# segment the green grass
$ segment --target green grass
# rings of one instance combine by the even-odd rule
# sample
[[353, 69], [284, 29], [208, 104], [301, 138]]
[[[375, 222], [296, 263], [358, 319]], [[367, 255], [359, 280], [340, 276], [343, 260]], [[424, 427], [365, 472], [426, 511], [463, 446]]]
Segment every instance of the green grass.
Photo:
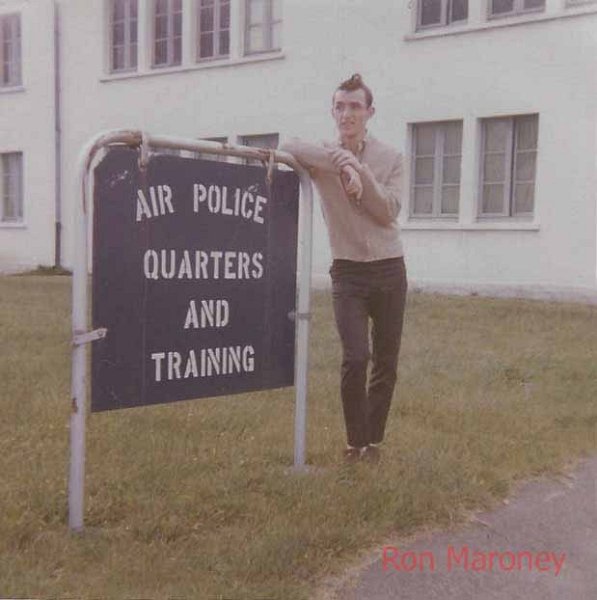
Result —
[[384, 457], [380, 469], [361, 464], [350, 470], [338, 464], [344, 438], [338, 391], [339, 350], [328, 294], [314, 294], [308, 424], [308, 463], [319, 468], [304, 476], [289, 475], [293, 452], [293, 393], [291, 389], [89, 415], [87, 426], [86, 532], [72, 536], [67, 529], [68, 424], [70, 403], [70, 277], [0, 277], [0, 473], [0, 597], [311, 599], [320, 577], [340, 573], [359, 551], [392, 534], [407, 534], [425, 526], [447, 525], [461, 521], [471, 509], [486, 507], [506, 495], [514, 480], [559, 469], [572, 460], [597, 449], [597, 307], [510, 300], [446, 297], [415, 294], [409, 295], [397, 393], [390, 418]]

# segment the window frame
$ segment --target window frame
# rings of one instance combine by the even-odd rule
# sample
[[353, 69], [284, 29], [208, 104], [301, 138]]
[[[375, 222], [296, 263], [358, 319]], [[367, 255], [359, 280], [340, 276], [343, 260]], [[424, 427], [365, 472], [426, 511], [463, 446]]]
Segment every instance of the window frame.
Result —
[[[21, 13], [17, 12], [0, 13], [0, 89], [14, 88], [22, 85], [22, 24]], [[7, 20], [10, 24], [10, 37], [7, 42], [4, 36], [4, 25]], [[5, 60], [4, 47], [9, 44], [11, 53], [10, 61]], [[5, 79], [5, 65], [8, 66], [8, 75]]]
[[[281, 0], [245, 0], [244, 7], [243, 52], [244, 56], [249, 56], [266, 53], [280, 52], [282, 44], [278, 47], [274, 47], [273, 40], [273, 31], [276, 24], [283, 24], [283, 17], [277, 20], [273, 20], [274, 2], [280, 2], [280, 12], [282, 9]], [[250, 13], [251, 9], [250, 4], [254, 1], [263, 1], [266, 3], [265, 16], [265, 20], [257, 25], [250, 26]], [[250, 49], [250, 30], [256, 27], [262, 27], [264, 31], [264, 39], [265, 41], [263, 49], [255, 50]]]
[[[409, 218], [425, 220], [431, 219], [452, 220], [458, 220], [460, 214], [461, 202], [462, 172], [462, 160], [463, 156], [462, 145], [464, 130], [464, 123], [462, 119], [455, 120], [420, 122], [411, 124], [411, 139], [410, 162], [411, 166], [409, 208]], [[432, 200], [432, 213], [425, 213], [415, 212], [415, 194], [416, 188], [422, 186], [416, 182], [416, 159], [422, 157], [431, 157], [431, 155], [417, 155], [416, 132], [418, 126], [434, 126], [436, 130], [434, 137]], [[449, 154], [445, 152], [446, 127], [456, 125], [460, 125], [460, 154]], [[458, 208], [456, 212], [442, 212], [442, 190], [446, 185], [458, 188]], [[459, 157], [459, 180], [457, 184], [444, 184], [444, 161], [445, 157]]]
[[[214, 0], [214, 20], [213, 29], [209, 32], [213, 34], [212, 52], [214, 53], [210, 56], [201, 56], [201, 24], [202, 2], [205, 0], [195, 0], [195, 25], [196, 29], [195, 42], [195, 58], [196, 62], [227, 59], [231, 57], [232, 29], [232, 0]], [[222, 35], [227, 33], [228, 37], [228, 53], [220, 53], [220, 47]], [[221, 24], [222, 20], [222, 13], [223, 5], [227, 5], [228, 9], [228, 24], [227, 28], [222, 28]]]
[[440, 27], [447, 27], [447, 26], [464, 24], [468, 22], [468, 0], [467, 1], [467, 16], [465, 19], [451, 20], [451, 9], [453, 0], [436, 0], [441, 3], [440, 11], [441, 13], [440, 22], [429, 24], [422, 24], [422, 4], [423, 0], [418, 0], [417, 3], [416, 28], [417, 31], [423, 31]]
[[[24, 163], [22, 151], [0, 152], [0, 226], [13, 225], [19, 225], [24, 223]], [[14, 156], [16, 160], [16, 192], [13, 190], [17, 200], [13, 199], [13, 207], [16, 206], [16, 216], [6, 218], [6, 207], [11, 195], [8, 182], [12, 176], [14, 179], [15, 173], [11, 173], [11, 168], [9, 163]]]
[[511, 11], [500, 13], [493, 13], [493, 0], [487, 0], [487, 18], [490, 20], [530, 14], [546, 12], [546, 0], [543, 0], [543, 7], [524, 8], [524, 4], [525, 0], [512, 0], [514, 7]]
[[[156, 25], [158, 0], [152, 0], [151, 21], [151, 40], [152, 44], [151, 57], [151, 69], [160, 69], [174, 67], [180, 67], [183, 63], [183, 35], [184, 5], [183, 0], [164, 0], [167, 4], [166, 19], [167, 17], [167, 37], [159, 40], [166, 40], [166, 51], [167, 57], [166, 62], [157, 63], [157, 29]], [[180, 14], [181, 24], [181, 32], [179, 37], [175, 35], [174, 21], [177, 14]], [[179, 57], [177, 62], [176, 58], [175, 45], [177, 39], [179, 39]], [[180, 5], [180, 10], [174, 10], [173, 8], [177, 1]]]
[[[108, 7], [109, 47], [109, 63], [110, 73], [118, 74], [137, 71], [139, 66], [139, 4], [138, 0], [109, 0]], [[114, 50], [115, 44], [114, 40], [115, 14], [115, 7], [118, 2], [123, 2], [125, 15], [123, 20], [117, 23], [124, 22], [124, 40], [123, 44], [124, 52], [124, 66], [120, 68], [115, 67], [114, 54]], [[136, 33], [136, 42], [131, 42], [131, 22], [135, 21]], [[136, 7], [136, 16], [132, 18], [132, 12], [131, 8], [134, 3]], [[135, 47], [134, 65], [132, 58], [132, 48]]]
[[[521, 219], [526, 220], [534, 218], [535, 212], [535, 194], [537, 179], [537, 159], [539, 151], [539, 113], [531, 113], [501, 117], [492, 117], [481, 119], [481, 129], [478, 196], [477, 211], [477, 218], [481, 220], [502, 219], [512, 220]], [[484, 190], [486, 183], [485, 179], [486, 135], [486, 124], [492, 121], [509, 121], [509, 130], [507, 136], [506, 153], [504, 169], [506, 174], [503, 182], [504, 188], [501, 212], [483, 212]], [[533, 151], [536, 157], [535, 161], [533, 182], [533, 210], [524, 212], [515, 212], [515, 178], [518, 155], [522, 152], [517, 149], [518, 136], [516, 123], [533, 116], [536, 120], [537, 141]]]

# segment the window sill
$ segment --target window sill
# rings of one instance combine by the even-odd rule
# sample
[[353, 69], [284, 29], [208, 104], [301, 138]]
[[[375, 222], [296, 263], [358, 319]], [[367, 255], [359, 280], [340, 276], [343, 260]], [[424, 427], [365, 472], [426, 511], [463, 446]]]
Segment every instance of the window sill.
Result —
[[400, 224], [401, 230], [442, 230], [465, 231], [540, 231], [540, 224], [536, 221], [530, 221], [526, 222], [520, 221], [480, 221], [472, 223], [464, 223], [436, 220], [422, 221], [424, 220], [410, 220]]
[[6, 222], [0, 221], [0, 229], [27, 229], [27, 227], [26, 223], [22, 222]]
[[0, 87], [0, 94], [20, 93], [25, 91], [25, 87], [21, 85], [17, 86], [12, 86]]
[[203, 60], [192, 64], [173, 67], [166, 67], [152, 68], [140, 71], [130, 71], [119, 73], [111, 73], [100, 78], [100, 82], [108, 82], [129, 79], [164, 75], [174, 73], [181, 73], [206, 69], [235, 66], [246, 64], [250, 64], [267, 61], [285, 59], [284, 52], [273, 52], [269, 53], [254, 54], [236, 58], [227, 58]]
[[[489, 17], [487, 21], [483, 22], [458, 25], [454, 24], [423, 30], [404, 36], [405, 41], [414, 41], [433, 38], [465, 34], [494, 29], [551, 21], [588, 15], [597, 13], [597, 9], [594, 0], [588, 0], [582, 3], [575, 2], [573, 3], [569, 0], [564, 10], [560, 10], [556, 13], [530, 12], [513, 16]], [[587, 6], [590, 2], [594, 6]]]

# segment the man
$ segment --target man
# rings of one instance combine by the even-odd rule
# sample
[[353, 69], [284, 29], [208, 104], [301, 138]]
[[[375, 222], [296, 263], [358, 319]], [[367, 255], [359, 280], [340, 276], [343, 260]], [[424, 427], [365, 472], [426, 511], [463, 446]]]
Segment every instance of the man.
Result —
[[[338, 86], [333, 97], [332, 112], [339, 134], [338, 143], [317, 145], [293, 139], [279, 149], [292, 153], [299, 163], [309, 170], [320, 195], [329, 236], [333, 259], [331, 274], [335, 318], [342, 345], [341, 393], [348, 445], [343, 454], [347, 463], [362, 460], [378, 462], [388, 414], [395, 384], [407, 285], [402, 246], [397, 219], [400, 208], [402, 177], [402, 157], [398, 152], [374, 138], [367, 132], [367, 123], [375, 112], [371, 90], [364, 83], [360, 75], [356, 74]], [[372, 355], [369, 351], [369, 320], [372, 324], [371, 338]], [[373, 362], [368, 384], [367, 370], [370, 357]]]

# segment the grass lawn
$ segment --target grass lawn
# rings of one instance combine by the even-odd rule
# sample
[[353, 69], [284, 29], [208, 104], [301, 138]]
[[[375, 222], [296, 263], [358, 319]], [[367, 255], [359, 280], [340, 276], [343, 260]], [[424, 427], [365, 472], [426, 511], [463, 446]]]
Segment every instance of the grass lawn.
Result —
[[293, 389], [289, 389], [89, 415], [87, 427], [86, 533], [72, 536], [67, 529], [68, 426], [70, 403], [70, 278], [42, 276], [0, 277], [0, 473], [0, 597], [85, 598], [310, 599], [320, 577], [340, 572], [359, 550], [391, 534], [408, 533], [427, 525], [448, 525], [463, 519], [470, 509], [485, 507], [506, 495], [513, 480], [561, 468], [564, 464], [597, 448], [597, 306], [410, 294], [408, 301], [398, 387], [389, 422], [384, 458], [379, 468], [363, 465], [348, 469], [338, 463], [344, 437], [338, 390], [339, 349], [328, 294], [315, 293], [312, 326], [307, 450], [309, 463], [320, 468], [310, 475], [288, 475], [293, 455]]

